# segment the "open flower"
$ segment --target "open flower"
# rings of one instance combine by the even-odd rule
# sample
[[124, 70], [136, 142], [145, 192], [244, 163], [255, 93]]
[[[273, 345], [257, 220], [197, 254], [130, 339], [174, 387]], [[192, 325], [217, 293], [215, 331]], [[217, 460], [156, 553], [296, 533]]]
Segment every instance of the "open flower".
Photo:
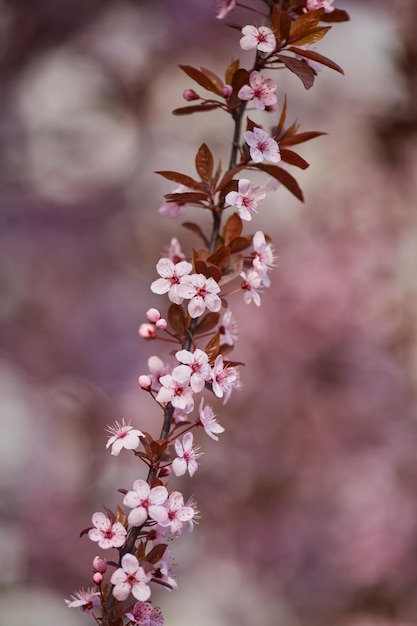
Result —
[[216, 359], [212, 368], [212, 377], [211, 377], [213, 393], [219, 398], [224, 398], [224, 403], [226, 403], [232, 392], [233, 388], [240, 388], [239, 376], [236, 368], [224, 365], [223, 357], [220, 353], [216, 358]]
[[199, 410], [199, 419], [197, 423], [203, 427], [207, 435], [213, 439], [213, 440], [218, 441], [217, 434], [223, 433], [225, 429], [219, 424], [215, 416], [215, 414], [211, 406], [209, 405], [204, 406], [204, 398], [202, 398], [200, 403]]
[[211, 372], [207, 353], [197, 348], [193, 353], [184, 349], [177, 352], [175, 356], [181, 365], [175, 367], [172, 373], [173, 377], [179, 374], [183, 379], [188, 380], [192, 390], [197, 393], [201, 391], [205, 387], [205, 382], [209, 380]]
[[165, 622], [162, 614], [160, 608], [154, 608], [149, 602], [138, 601], [133, 607], [132, 611], [125, 614], [135, 626], [164, 626]]
[[167, 293], [170, 300], [176, 304], [181, 304], [184, 298], [180, 295], [178, 290], [186, 275], [188, 275], [192, 270], [192, 265], [185, 261], [181, 261], [175, 264], [169, 259], [165, 258], [161, 258], [158, 262], [156, 268], [160, 278], [152, 282], [151, 287], [151, 292], [161, 295]]
[[70, 600], [66, 599], [65, 602], [69, 608], [79, 608], [83, 611], [91, 611], [94, 606], [100, 604], [100, 594], [95, 587], [90, 587], [86, 589], [82, 588], [78, 589], [80, 590], [75, 591]]
[[163, 485], [151, 488], [143, 479], [137, 479], [133, 485], [133, 490], [128, 492], [124, 497], [123, 504], [133, 509], [128, 516], [128, 523], [132, 526], [136, 527], [144, 524], [148, 517], [159, 523], [166, 520], [166, 510], [164, 504], [168, 496], [168, 491]]
[[244, 85], [239, 91], [237, 95], [242, 100], [248, 101], [252, 100], [256, 108], [263, 111], [267, 106], [272, 106], [277, 103], [277, 99], [275, 92], [277, 88], [277, 84], [273, 79], [265, 78], [257, 71], [252, 71], [249, 78], [249, 85]]
[[106, 445], [106, 449], [111, 448], [111, 454], [117, 457], [123, 448], [130, 450], [135, 450], [138, 446], [140, 441], [140, 437], [144, 436], [142, 432], [127, 423], [126, 424], [123, 418], [121, 422], [115, 421], [113, 425], [107, 427], [107, 430], [110, 435]]
[[308, 11], [312, 11], [316, 10], [320, 8], [324, 8], [325, 12], [329, 13], [334, 11], [334, 7], [332, 5], [334, 0], [306, 0], [306, 10]]
[[95, 512], [92, 517], [92, 522], [95, 527], [89, 530], [88, 535], [91, 540], [98, 542], [99, 547], [103, 549], [118, 548], [124, 545], [127, 533], [125, 527], [120, 522], [112, 523], [110, 519], [102, 512]]
[[191, 478], [194, 475], [198, 468], [198, 464], [196, 460], [198, 458], [203, 454], [199, 452], [199, 447], [193, 447], [193, 435], [190, 431], [183, 435], [182, 443], [179, 439], [175, 439], [175, 449], [177, 456], [172, 463], [172, 470], [176, 476], [183, 476], [187, 470]]
[[257, 231], [254, 236], [253, 239], [254, 252], [252, 254], [252, 265], [261, 278], [263, 286], [270, 287], [270, 281], [268, 273], [274, 265], [275, 257], [271, 243], [267, 243], [264, 235], [262, 231]]
[[180, 371], [173, 375], [168, 374], [160, 378], [161, 387], [156, 396], [156, 401], [162, 404], [171, 402], [173, 407], [186, 413], [190, 413], [194, 409], [193, 391], [189, 384], [189, 375], [185, 372]]
[[184, 499], [181, 493], [177, 491], [173, 491], [170, 495], [167, 502], [167, 518], [165, 522], [161, 523], [161, 526], [169, 527], [171, 532], [175, 536], [179, 536], [182, 531], [184, 523], [190, 522], [196, 513], [193, 507], [184, 505]]
[[244, 279], [241, 285], [241, 288], [244, 292], [244, 300], [246, 304], [254, 302], [256, 306], [261, 306], [261, 299], [258, 291], [262, 286], [262, 279], [258, 272], [254, 269], [247, 272], [241, 272], [240, 276]]
[[256, 187], [247, 179], [240, 179], [238, 185], [238, 191], [231, 191], [226, 195], [225, 199], [229, 204], [237, 207], [242, 220], [251, 221], [253, 213], [257, 213], [257, 204], [266, 197], [266, 192], [260, 187]]
[[252, 25], [245, 25], [242, 29], [243, 36], [240, 41], [240, 45], [243, 50], [250, 50], [255, 48], [261, 52], [271, 53], [276, 49], [276, 39], [272, 30], [265, 26], [261, 26], [258, 28]]
[[252, 160], [256, 163], [260, 163], [265, 159], [275, 163], [281, 161], [281, 156], [277, 142], [272, 138], [263, 130], [255, 126], [253, 131], [248, 131], [244, 132], [244, 138], [250, 149], [250, 155]]
[[118, 601], [125, 601], [131, 592], [138, 601], [145, 601], [151, 596], [151, 589], [147, 584], [151, 579], [151, 574], [146, 574], [144, 570], [139, 564], [138, 559], [132, 554], [128, 553], [123, 556], [121, 563], [121, 568], [117, 569], [112, 575], [110, 581], [113, 586], [113, 595]]
[[210, 311], [215, 312], [219, 311], [221, 307], [221, 298], [217, 295], [220, 291], [220, 287], [212, 277], [207, 278], [202, 274], [192, 274], [184, 279], [178, 293], [185, 299], [190, 299], [188, 306], [188, 312], [193, 319], [202, 315], [206, 308]]

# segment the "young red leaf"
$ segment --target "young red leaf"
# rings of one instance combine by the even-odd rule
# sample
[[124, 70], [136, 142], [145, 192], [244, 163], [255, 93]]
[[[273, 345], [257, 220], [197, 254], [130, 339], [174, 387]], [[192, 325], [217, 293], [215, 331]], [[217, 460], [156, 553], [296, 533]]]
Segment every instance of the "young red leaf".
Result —
[[192, 178], [186, 175], [173, 171], [157, 171], [153, 173], [155, 173], [162, 176], [167, 179], [176, 183], [181, 184], [189, 188], [194, 189], [198, 191], [202, 191], [201, 183], [196, 181]]
[[277, 58], [283, 62], [288, 69], [299, 77], [303, 84], [306, 89], [310, 89], [314, 85], [315, 73], [313, 69], [304, 61], [290, 57], [278, 53]]
[[255, 166], [256, 167], [264, 171], [278, 180], [284, 186], [296, 197], [301, 201], [304, 202], [304, 198], [303, 193], [297, 182], [294, 177], [285, 170], [279, 166], [271, 165], [261, 163]]
[[288, 38], [290, 32], [291, 24], [291, 19], [287, 11], [282, 10], [275, 4], [272, 10], [272, 28], [274, 32], [277, 42], [285, 42]]
[[210, 340], [206, 346], [204, 350], [208, 356], [210, 362], [214, 362], [219, 352], [220, 344], [220, 334], [217, 332]]
[[203, 182], [207, 187], [210, 187], [212, 182], [214, 162], [212, 154], [210, 150], [207, 145], [203, 143], [198, 150], [195, 160], [195, 167]]
[[201, 71], [207, 79], [211, 82], [213, 89], [210, 91], [212, 91], [218, 95], [221, 96], [223, 95], [222, 91], [224, 86], [223, 82], [216, 74], [209, 70], [203, 67], [199, 67]]
[[[179, 305], [175, 304], [171, 304], [168, 310], [168, 320], [171, 326], [175, 333], [181, 337], [185, 334], [185, 315], [183, 309]], [[150, 451], [149, 449], [148, 455]]]
[[285, 148], [280, 148], [281, 157], [282, 161], [300, 168], [304, 170], [309, 167], [309, 163], [296, 153], [292, 151]]
[[225, 83], [231, 85], [232, 85], [233, 79], [235, 74], [239, 68], [240, 63], [239, 59], [235, 59], [237, 60], [232, 61], [230, 65], [227, 68], [225, 74]]
[[[212, 76], [208, 75], [207, 69], [205, 72], [191, 66], [187, 65], [179, 65], [180, 69], [184, 71], [188, 76], [194, 80], [201, 86], [207, 90], [216, 94], [217, 95], [222, 95], [222, 91], [220, 87], [220, 92], [216, 85], [213, 83]], [[216, 77], [220, 82], [221, 84], [220, 78]]]
[[221, 107], [221, 103], [213, 103], [209, 104], [201, 103], [202, 104], [182, 107], [176, 108], [171, 112], [175, 115], [184, 115], [191, 114], [197, 112], [202, 112], [212, 110]]
[[245, 237], [237, 237], [233, 239], [232, 239], [228, 245], [230, 249], [231, 253], [235, 253], [240, 252], [247, 248], [251, 245], [251, 240]]
[[218, 283], [222, 274], [220, 269], [214, 265], [210, 265], [201, 259], [197, 258], [194, 259], [195, 272], [202, 274], [207, 278], [213, 278]]
[[228, 219], [224, 227], [223, 236], [225, 245], [228, 245], [234, 238], [240, 237], [243, 229], [243, 225], [242, 221], [240, 217], [237, 213], [233, 213]]
[[221, 269], [229, 257], [230, 255], [230, 250], [228, 246], [224, 245], [221, 246], [206, 259], [207, 263], [210, 263]]
[[150, 563], [152, 565], [156, 565], [162, 558], [167, 548], [167, 544], [160, 543], [160, 544], [155, 545], [145, 557], [146, 562]]
[[312, 60], [328, 67], [343, 74], [345, 73], [342, 68], [334, 62], [326, 57], [314, 51], [302, 49], [294, 46], [287, 48], [294, 53]]
[[210, 331], [218, 325], [220, 317], [220, 313], [209, 312], [200, 318], [196, 327], [196, 334], [200, 334], [205, 333]]
[[295, 134], [291, 134], [285, 135], [283, 139], [279, 143], [280, 149], [285, 146], [297, 145], [298, 144], [303, 143], [319, 136], [325, 135], [328, 133], [317, 131], [306, 131], [301, 133]]
[[185, 192], [181, 193], [169, 193], [164, 195], [164, 198], [169, 202], [174, 202], [180, 204], [185, 204], [187, 203], [192, 204], [207, 200], [208, 198], [207, 193], [201, 192]]
[[328, 13], [324, 13], [320, 20], [328, 23], [332, 22], [332, 23], [348, 21], [350, 20], [349, 14], [344, 10], [339, 9], [335, 8], [332, 12]]
[[319, 9], [301, 14], [292, 24], [289, 35], [288, 40], [289, 43], [298, 39], [308, 34], [317, 27], [324, 12], [324, 8], [319, 8]]
[[304, 35], [292, 40], [290, 42], [299, 46], [304, 45], [311, 45], [321, 40], [330, 29], [330, 26], [326, 27], [320, 27], [320, 26], [309, 32]]

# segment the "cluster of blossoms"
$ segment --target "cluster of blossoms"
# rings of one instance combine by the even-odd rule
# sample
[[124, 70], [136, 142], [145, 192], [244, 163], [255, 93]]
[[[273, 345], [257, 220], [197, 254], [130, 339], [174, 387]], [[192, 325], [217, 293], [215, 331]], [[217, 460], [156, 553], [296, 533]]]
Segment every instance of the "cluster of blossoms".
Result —
[[[116, 511], [94, 512], [91, 526], [82, 532], [102, 550], [118, 550], [117, 562], [97, 555], [94, 560], [92, 580], [96, 586], [78, 590], [66, 604], [89, 613], [100, 626], [120, 626], [126, 623], [142, 626], [163, 626], [164, 620], [161, 611], [150, 603], [153, 583], [171, 590], [178, 587], [170, 566], [169, 540], [180, 537], [185, 527], [192, 531], [199, 518], [199, 512], [193, 496], [186, 498], [179, 490], [169, 490], [169, 478], [195, 475], [203, 452], [194, 439], [196, 432], [203, 430], [208, 437], [217, 442], [224, 430], [205, 394], [226, 404], [234, 391], [241, 388], [239, 368], [242, 363], [228, 358], [239, 337], [236, 319], [229, 306], [230, 297], [240, 296], [245, 304], [261, 306], [261, 293], [271, 285], [270, 272], [275, 262], [275, 254], [268, 236], [260, 229], [249, 235], [243, 234], [243, 224], [256, 218], [261, 203], [282, 184], [302, 201], [302, 193], [297, 182], [287, 170], [290, 165], [305, 169], [309, 164], [291, 148], [323, 133], [317, 132], [299, 132], [297, 123], [286, 126], [286, 102], [284, 98], [277, 125], [269, 133], [247, 116], [245, 130], [242, 126], [246, 107], [253, 105], [255, 112], [272, 113], [278, 109], [277, 83], [262, 71], [286, 67], [300, 78], [308, 89], [317, 74], [311, 63], [320, 64], [341, 71], [334, 62], [304, 47], [321, 39], [329, 28], [318, 25], [323, 21], [343, 21], [348, 15], [332, 6], [333, 0], [291, 0], [287, 11], [280, 9], [277, 2], [264, 0], [269, 12], [267, 25], [246, 25], [241, 28], [240, 48], [255, 51], [255, 62], [250, 70], [243, 69], [236, 60], [226, 70], [224, 81], [209, 70], [180, 66], [186, 74], [216, 97], [204, 98], [191, 88], [182, 94], [187, 102], [199, 102], [173, 111], [181, 115], [220, 108], [233, 118], [235, 127], [229, 166], [224, 173], [206, 144], [199, 147], [195, 159], [197, 178], [175, 171], [157, 172], [177, 185], [159, 209], [159, 215], [177, 218], [189, 207], [211, 212], [213, 229], [207, 235], [197, 223], [183, 224], [202, 240], [203, 247], [186, 256], [177, 238], [173, 238], [156, 265], [157, 278], [149, 286], [153, 294], [166, 297], [170, 304], [165, 318], [157, 308], [147, 309], [146, 320], [138, 327], [141, 339], [169, 343], [170, 351], [165, 359], [153, 354], [147, 361], [148, 371], [138, 377], [139, 387], [150, 395], [162, 412], [163, 422], [158, 439], [122, 419], [109, 426], [107, 448], [116, 457], [125, 449], [147, 466], [147, 478], [136, 478], [130, 490], [120, 489], [124, 496]], [[218, 4], [217, 18], [222, 18], [235, 7], [236, 1], [225, 0]], [[263, 185], [257, 185], [249, 178], [242, 175], [243, 170], [268, 176]], [[102, 617], [97, 617], [94, 610], [100, 604]], [[113, 568], [106, 584], [104, 580], [108, 568]]]

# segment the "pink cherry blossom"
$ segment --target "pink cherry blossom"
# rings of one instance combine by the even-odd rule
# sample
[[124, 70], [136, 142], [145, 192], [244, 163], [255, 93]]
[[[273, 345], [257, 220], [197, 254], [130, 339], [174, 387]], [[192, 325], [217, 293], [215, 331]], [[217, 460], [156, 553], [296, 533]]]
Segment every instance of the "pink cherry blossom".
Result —
[[138, 332], [140, 337], [141, 337], [146, 340], [155, 339], [157, 335], [155, 327], [153, 324], [146, 323], [142, 323], [139, 327]]
[[160, 388], [160, 378], [170, 372], [171, 368], [169, 364], [165, 364], [158, 356], [154, 355], [149, 358], [147, 363], [149, 371], [149, 376], [151, 380], [154, 387]]
[[240, 41], [240, 45], [243, 50], [250, 50], [255, 48], [261, 52], [270, 53], [274, 52], [276, 45], [275, 35], [271, 29], [265, 26], [261, 26], [258, 28], [252, 25], [245, 25], [242, 29], [243, 36]]
[[233, 346], [236, 341], [238, 341], [239, 335], [239, 329], [237, 321], [230, 310], [227, 310], [223, 315], [220, 322], [219, 326], [218, 331], [221, 337], [221, 342]]
[[233, 367], [225, 366], [224, 364], [222, 355], [221, 354], [217, 356], [212, 369], [212, 389], [217, 398], [224, 398], [224, 403], [226, 403], [232, 392], [233, 388], [240, 388], [240, 382], [237, 370]]
[[210, 379], [210, 366], [208, 360], [208, 355], [200, 349], [196, 349], [193, 353], [184, 349], [177, 352], [175, 356], [182, 365], [175, 367], [172, 373], [174, 378], [179, 375], [182, 377], [187, 377], [192, 390], [196, 393], [201, 392], [205, 385], [205, 382]]
[[188, 521], [189, 530], [191, 533], [194, 529], [194, 525], [198, 524], [201, 517], [196, 500], [193, 494], [192, 496], [190, 496], [185, 504], [186, 507], [190, 507], [193, 510], [194, 514]]
[[253, 239], [254, 252], [252, 254], [253, 261], [252, 262], [253, 267], [261, 278], [263, 286], [270, 287], [270, 281], [268, 273], [274, 265], [275, 257], [271, 243], [267, 243], [264, 235], [262, 231], [257, 231], [254, 236]]
[[170, 586], [170, 590], [174, 590], [178, 588], [178, 585], [174, 578], [170, 575], [170, 571], [168, 565], [166, 561], [161, 561], [158, 565], [157, 569], [153, 573], [153, 578]]
[[173, 263], [177, 263], [185, 260], [185, 256], [182, 251], [181, 246], [176, 237], [171, 239], [170, 244], [166, 250], [165, 257], [172, 261]]
[[159, 403], [164, 404], [171, 402], [172, 406], [186, 413], [190, 413], [194, 409], [193, 391], [189, 384], [189, 378], [185, 372], [177, 372], [175, 376], [168, 374], [160, 378], [161, 387], [155, 399]]
[[162, 614], [160, 608], [154, 608], [150, 603], [141, 601], [134, 604], [132, 611], [125, 614], [135, 626], [164, 626], [165, 622]]
[[146, 316], [149, 322], [153, 324], [160, 320], [162, 316], [159, 310], [155, 308], [151, 308], [146, 311]]
[[193, 507], [184, 505], [184, 498], [180, 492], [174, 491], [170, 495], [166, 504], [167, 508], [167, 520], [160, 524], [162, 526], [169, 527], [171, 532], [175, 536], [179, 536], [182, 531], [184, 523], [189, 522], [195, 516], [195, 511]]
[[178, 292], [183, 299], [190, 299], [188, 306], [188, 312], [192, 318], [200, 317], [207, 308], [209, 311], [216, 312], [220, 310], [221, 306], [221, 298], [217, 295], [220, 291], [220, 287], [212, 277], [207, 278], [202, 274], [193, 274], [185, 278]]
[[244, 279], [241, 285], [241, 288], [244, 292], [244, 301], [247, 305], [253, 301], [256, 306], [261, 306], [261, 299], [259, 294], [259, 290], [262, 286], [262, 278], [256, 270], [253, 269], [248, 272], [241, 272], [240, 276]]
[[306, 0], [306, 10], [308, 11], [312, 11], [316, 10], [320, 8], [324, 8], [325, 12], [328, 13], [334, 11], [335, 7], [332, 6], [334, 0]]
[[216, 18], [218, 19], [222, 19], [230, 12], [234, 9], [236, 4], [236, 0], [218, 0], [217, 5], [216, 14]]
[[145, 601], [150, 597], [151, 593], [150, 587], [146, 584], [151, 580], [151, 574], [146, 574], [144, 570], [139, 564], [138, 559], [132, 554], [128, 553], [123, 556], [121, 563], [121, 568], [115, 570], [110, 579], [111, 584], [114, 585], [113, 591], [113, 595], [118, 601], [125, 601], [131, 592], [138, 601]]
[[151, 287], [152, 292], [160, 295], [167, 293], [170, 300], [176, 304], [181, 304], [184, 298], [179, 293], [179, 289], [183, 281], [185, 276], [189, 274], [193, 269], [191, 264], [185, 261], [181, 261], [175, 264], [167, 258], [161, 258], [158, 262], [156, 268], [160, 278], [152, 282]]
[[199, 418], [198, 422], [204, 429], [207, 435], [213, 439], [213, 440], [218, 441], [217, 434], [223, 433], [225, 429], [220, 425], [216, 419], [215, 413], [210, 405], [204, 406], [204, 398], [202, 398], [200, 403], [199, 410]]
[[104, 558], [100, 556], [96, 556], [93, 560], [93, 568], [95, 572], [98, 572], [102, 574], [106, 572], [107, 568], [107, 560]]
[[248, 101], [252, 100], [256, 108], [260, 110], [264, 110], [267, 107], [275, 105], [277, 103], [277, 99], [275, 92], [277, 88], [277, 84], [273, 79], [265, 78], [257, 71], [252, 71], [249, 78], [249, 85], [244, 85], [239, 91], [237, 95], [242, 100]]
[[103, 512], [95, 512], [92, 517], [92, 521], [95, 528], [90, 529], [88, 533], [89, 539], [98, 543], [99, 547], [103, 549], [118, 548], [124, 545], [127, 533], [125, 528], [120, 522], [112, 523], [111, 521]]
[[100, 598], [100, 594], [95, 587], [90, 587], [86, 589], [82, 588], [76, 591], [72, 595], [70, 600], [66, 599], [65, 602], [69, 608], [79, 608], [83, 611], [91, 611], [95, 605], [99, 605], [101, 601]]
[[253, 213], [257, 213], [257, 208], [258, 202], [262, 201], [266, 196], [266, 194], [262, 188], [253, 186], [249, 179], [240, 179], [238, 185], [238, 191], [232, 191], [227, 194], [225, 198], [226, 202], [238, 208], [239, 214], [242, 220], [251, 221]]
[[182, 442], [178, 439], [175, 440], [175, 449], [177, 456], [172, 463], [172, 470], [176, 476], [181, 476], [185, 474], [187, 470], [191, 478], [194, 475], [198, 468], [198, 464], [196, 460], [198, 458], [203, 454], [199, 452], [199, 447], [197, 446], [193, 447], [193, 435], [191, 432], [187, 432], [183, 437]]
[[250, 148], [250, 155], [252, 160], [256, 163], [260, 163], [265, 159], [275, 163], [279, 162], [281, 159], [279, 148], [277, 142], [272, 138], [263, 130], [255, 126], [253, 131], [248, 131], [244, 132], [244, 137], [246, 142]]
[[137, 448], [140, 442], [140, 437], [144, 436], [140, 430], [133, 428], [129, 423], [125, 423], [123, 418], [121, 422], [115, 421], [114, 424], [106, 429], [110, 436], [106, 444], [106, 449], [111, 448], [111, 454], [115, 456], [119, 455], [120, 451], [124, 448], [128, 450], [132, 450]]
[[[174, 202], [170, 202], [166, 201], [158, 210], [159, 215], [164, 216], [168, 216], [174, 218], [181, 216], [184, 211], [186, 207], [186, 203]], [[189, 188], [181, 184], [177, 188], [173, 189], [171, 193], [183, 193], [189, 191]]]
[[168, 490], [163, 486], [158, 486], [151, 488], [143, 479], [137, 479], [133, 485], [133, 490], [128, 492], [124, 497], [123, 504], [132, 509], [128, 516], [128, 523], [132, 526], [136, 527], [144, 524], [148, 517], [159, 523], [166, 520], [166, 510], [164, 504], [168, 496]]

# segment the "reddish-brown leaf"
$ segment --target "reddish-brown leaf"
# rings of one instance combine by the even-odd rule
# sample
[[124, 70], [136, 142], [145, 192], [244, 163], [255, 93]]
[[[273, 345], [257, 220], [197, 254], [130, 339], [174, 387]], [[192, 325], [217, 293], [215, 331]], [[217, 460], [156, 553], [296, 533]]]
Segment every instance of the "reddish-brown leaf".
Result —
[[228, 67], [226, 68], [225, 77], [225, 83], [231, 85], [233, 84], [233, 79], [235, 74], [239, 68], [240, 63], [239, 59], [235, 59], [237, 60], [232, 61]]
[[245, 237], [237, 237], [230, 241], [228, 245], [230, 249], [231, 253], [235, 253], [240, 252], [247, 248], [251, 245], [251, 240]]
[[292, 151], [285, 148], [280, 148], [281, 157], [283, 161], [291, 165], [293, 165], [302, 169], [306, 169], [309, 167], [309, 163], [299, 155]]
[[250, 73], [248, 70], [241, 68], [236, 71], [233, 77], [231, 84], [233, 88], [233, 96], [237, 98], [237, 94], [241, 88], [245, 85], [249, 83], [249, 79]]
[[195, 167], [203, 182], [207, 187], [210, 187], [213, 175], [214, 162], [212, 154], [210, 150], [207, 145], [203, 143], [198, 150], [195, 159]]
[[328, 133], [317, 131], [307, 131], [296, 134], [292, 134], [286, 135], [280, 142], [280, 148], [287, 146], [295, 145], [306, 142], [306, 141], [310, 140], [319, 136], [325, 135]]
[[287, 49], [299, 55], [307, 58], [317, 62], [343, 74], [345, 73], [342, 68], [334, 62], [328, 58], [314, 51], [301, 49], [294, 46], [292, 46]]
[[223, 267], [230, 255], [230, 249], [227, 245], [223, 245], [218, 248], [207, 258], [207, 263], [210, 263], [221, 269]]
[[278, 53], [277, 58], [282, 61], [289, 70], [299, 77], [303, 84], [306, 89], [310, 89], [314, 85], [315, 73], [314, 71], [305, 61], [290, 57]]
[[239, 166], [235, 168], [230, 170], [227, 170], [221, 180], [216, 190], [217, 191], [219, 191], [225, 188], [232, 181], [233, 177], [241, 171], [246, 166]]
[[320, 20], [329, 23], [334, 22], [332, 23], [348, 21], [350, 20], [349, 14], [344, 10], [339, 9], [335, 9], [335, 10], [329, 13], [324, 13]]
[[208, 356], [211, 363], [214, 362], [219, 352], [220, 344], [220, 334], [217, 332], [210, 340], [206, 346], [204, 350]]
[[171, 326], [175, 333], [181, 337], [184, 335], [185, 329], [185, 315], [183, 309], [179, 305], [175, 304], [171, 304], [168, 310], [168, 320]]
[[233, 213], [228, 219], [224, 227], [223, 236], [225, 245], [228, 245], [234, 238], [240, 237], [243, 229], [243, 225], [242, 221], [240, 217], [237, 213]]
[[155, 545], [145, 557], [145, 560], [152, 565], [156, 565], [162, 558], [167, 548], [167, 544], [160, 543], [160, 544]]
[[202, 103], [198, 105], [193, 105], [182, 107], [177, 108], [172, 111], [173, 114], [178, 116], [191, 114], [197, 112], [202, 112], [212, 110], [220, 107], [222, 103], [212, 103], [208, 104]]
[[164, 198], [169, 202], [174, 202], [180, 204], [193, 204], [208, 200], [208, 194], [203, 192], [184, 192], [182, 193], [169, 193], [164, 195]]
[[[218, 86], [212, 77], [216, 76], [207, 70], [203, 71], [203, 67], [201, 70], [188, 65], [179, 65], [180, 69], [185, 72], [188, 76], [194, 80], [201, 86], [207, 90], [217, 95], [221, 95], [221, 87], [219, 92]], [[222, 81], [217, 77], [216, 77], [218, 81]]]
[[210, 70], [203, 67], [199, 67], [203, 75], [209, 80], [212, 85], [212, 91], [221, 97], [223, 95], [222, 92], [224, 85], [223, 81], [214, 73]]
[[304, 45], [311, 45], [321, 40], [330, 29], [330, 26], [322, 27], [318, 26], [313, 30], [291, 41], [291, 43], [299, 46]]
[[173, 171], [156, 171], [155, 173], [162, 176], [167, 179], [176, 183], [181, 184], [189, 188], [194, 189], [201, 192], [202, 188], [201, 183], [196, 181], [189, 176]]
[[201, 259], [195, 258], [194, 260], [195, 272], [203, 274], [207, 278], [213, 278], [218, 283], [220, 279], [222, 274], [220, 269], [214, 265], [209, 265]]
[[287, 108], [287, 99], [285, 94], [284, 99], [284, 100], [279, 119], [274, 136], [278, 138], [281, 134], [285, 124]]
[[303, 13], [292, 23], [288, 39], [288, 43], [294, 41], [308, 34], [317, 27], [324, 12], [324, 8], [320, 8], [314, 11]]
[[209, 242], [202, 230], [200, 226], [194, 223], [190, 222], [185, 222], [181, 224], [184, 227], [198, 235], [203, 241], [207, 248], [209, 247]]
[[210, 331], [218, 325], [220, 317], [220, 313], [209, 312], [200, 318], [198, 323], [196, 327], [196, 334], [200, 334], [205, 333]]
[[303, 202], [304, 200], [303, 192], [302, 191], [294, 177], [285, 170], [278, 166], [260, 163], [256, 165], [257, 168], [262, 170], [275, 178], [292, 193], [296, 197]]
[[288, 38], [290, 32], [291, 24], [291, 19], [287, 11], [282, 10], [275, 4], [272, 11], [272, 28], [274, 32], [277, 42], [284, 43]]

